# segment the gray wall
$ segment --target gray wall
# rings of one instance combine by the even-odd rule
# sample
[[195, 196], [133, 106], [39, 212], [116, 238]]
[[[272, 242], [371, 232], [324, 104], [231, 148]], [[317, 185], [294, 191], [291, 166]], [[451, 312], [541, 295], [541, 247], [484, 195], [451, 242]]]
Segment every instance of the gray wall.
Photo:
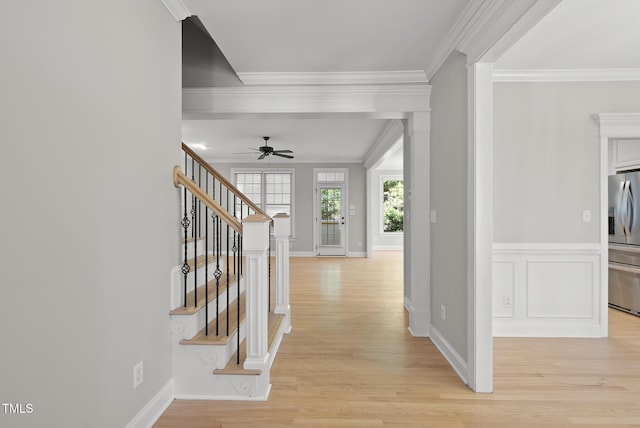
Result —
[[[640, 112], [640, 82], [564, 82], [560, 83], [495, 83], [494, 88], [494, 242], [505, 243], [527, 242], [532, 243], [599, 243], [599, 153], [600, 147], [599, 128], [591, 115], [609, 112]], [[582, 223], [582, 212], [585, 208], [592, 211], [592, 223]]]
[[[0, 395], [2, 403], [32, 403], [33, 414], [9, 416], [0, 410], [0, 427], [120, 427], [128, 423], [171, 377], [168, 309], [171, 266], [176, 264], [178, 194], [171, 181], [172, 166], [180, 160], [181, 81], [180, 72], [180, 26], [159, 0], [66, 1], [62, 2], [12, 2], [9, 16], [0, 28], [0, 49], [3, 59], [0, 105], [2, 152], [0, 198], [5, 209], [0, 210], [0, 257], [3, 277], [0, 292], [0, 324], [3, 330], [0, 357]], [[132, 387], [132, 366], [144, 360], [144, 383], [134, 391]]]
[[[462, 358], [467, 360], [467, 148], [467, 79], [466, 56], [454, 51], [430, 81], [432, 86], [431, 101], [431, 209], [437, 212], [437, 223], [431, 225], [431, 304], [432, 324], [445, 338]], [[441, 320], [441, 305], [446, 306], [446, 320]]]
[[[349, 205], [355, 205], [355, 216], [349, 216], [349, 234], [348, 251], [358, 253], [366, 251], [366, 180], [365, 169], [362, 164], [320, 164], [298, 163], [286, 163], [282, 164], [272, 164], [272, 168], [295, 168], [295, 239], [292, 244], [291, 252], [313, 252], [313, 168], [349, 168], [349, 185], [348, 189]], [[231, 169], [236, 168], [264, 168], [262, 164], [257, 163], [241, 164], [218, 164], [212, 163], [213, 167], [232, 182]]]

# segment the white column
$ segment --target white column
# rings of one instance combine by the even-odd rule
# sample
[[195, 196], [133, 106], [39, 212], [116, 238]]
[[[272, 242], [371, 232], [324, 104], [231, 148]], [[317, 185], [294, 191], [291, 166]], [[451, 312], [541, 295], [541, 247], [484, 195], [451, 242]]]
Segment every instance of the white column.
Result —
[[276, 306], [274, 312], [278, 314], [285, 314], [285, 327], [284, 331], [288, 333], [291, 331], [290, 314], [290, 285], [289, 274], [290, 270], [289, 261], [289, 243], [291, 231], [290, 216], [285, 213], [279, 213], [274, 216], [274, 233], [276, 248], [275, 254], [276, 272], [276, 279], [275, 283], [276, 287]]
[[409, 330], [413, 336], [428, 337], [430, 333], [431, 318], [430, 313], [430, 181], [430, 112], [415, 112], [410, 114], [405, 123], [404, 158], [405, 171], [404, 175], [405, 187], [405, 207], [410, 207], [405, 212], [405, 298], [410, 315]]
[[468, 156], [468, 284], [468, 386], [476, 392], [491, 392], [493, 388], [493, 344], [492, 321], [492, 260], [493, 238], [493, 96], [492, 63], [476, 63], [468, 68], [468, 122], [469, 141]]
[[269, 233], [269, 221], [266, 217], [259, 215], [251, 215], [243, 220], [243, 241], [242, 245], [243, 253], [246, 259], [246, 274], [245, 278], [246, 284], [246, 347], [247, 355], [244, 365], [245, 369], [267, 369], [268, 355], [268, 263]]

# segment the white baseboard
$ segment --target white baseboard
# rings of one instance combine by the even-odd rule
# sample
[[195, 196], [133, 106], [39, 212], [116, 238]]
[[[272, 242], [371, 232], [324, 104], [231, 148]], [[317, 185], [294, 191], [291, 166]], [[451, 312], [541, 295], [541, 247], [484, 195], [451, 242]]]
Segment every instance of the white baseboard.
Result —
[[565, 321], [550, 321], [542, 323], [525, 322], [521, 323], [506, 323], [502, 324], [499, 320], [494, 319], [493, 328], [493, 337], [532, 337], [565, 338], [569, 337], [584, 338], [602, 338], [600, 323], [569, 323]]
[[464, 383], [468, 385], [468, 368], [467, 364], [444, 337], [435, 327], [431, 326], [430, 329], [430, 339], [453, 368]]
[[402, 251], [404, 250], [404, 246], [402, 245], [373, 245], [372, 250], [375, 251]]
[[169, 406], [174, 399], [174, 392], [173, 379], [170, 379], [154, 396], [144, 407], [126, 426], [126, 428], [151, 428]]
[[315, 256], [313, 252], [309, 251], [290, 251], [290, 257], [313, 257]]
[[348, 252], [347, 255], [347, 257], [365, 257], [367, 256], [366, 252]]
[[430, 313], [428, 309], [417, 309], [410, 300], [405, 298], [405, 306], [409, 313], [409, 325], [408, 329], [412, 336], [417, 337], [429, 337], [430, 333]]

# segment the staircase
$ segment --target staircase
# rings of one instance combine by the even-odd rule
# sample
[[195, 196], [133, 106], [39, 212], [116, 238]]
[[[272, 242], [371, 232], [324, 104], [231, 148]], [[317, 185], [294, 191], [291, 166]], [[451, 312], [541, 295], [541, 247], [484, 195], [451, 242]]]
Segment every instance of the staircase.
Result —
[[[271, 218], [196, 154], [183, 144], [185, 157], [184, 172], [181, 167], [174, 167], [174, 185], [181, 190], [182, 199], [180, 264], [173, 268], [171, 275], [171, 326], [172, 360], [175, 399], [252, 400], [267, 400], [270, 389], [270, 369], [284, 334], [290, 333], [289, 280], [289, 241], [290, 227], [288, 214], [279, 214]], [[275, 239], [275, 255], [271, 248], [271, 240]]]

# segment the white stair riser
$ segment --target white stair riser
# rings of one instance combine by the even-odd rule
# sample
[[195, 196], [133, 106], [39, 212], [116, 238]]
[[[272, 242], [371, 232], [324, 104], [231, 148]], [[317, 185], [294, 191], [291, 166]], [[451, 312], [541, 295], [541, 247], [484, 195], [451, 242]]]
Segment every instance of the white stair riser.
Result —
[[[235, 333], [231, 335], [229, 342], [224, 345], [183, 345], [179, 343], [182, 335], [181, 331], [183, 327], [179, 321], [173, 319], [172, 323], [173, 343], [173, 354], [174, 378], [177, 372], [191, 378], [196, 373], [213, 375], [213, 370], [224, 368], [237, 349], [237, 338]], [[243, 322], [240, 329], [241, 341], [244, 340], [246, 333], [246, 326]], [[215, 330], [209, 333], [215, 336]]]
[[[174, 341], [173, 350], [173, 373], [175, 398], [181, 399], [250, 400], [267, 400], [270, 388], [270, 378], [269, 369], [258, 375], [214, 375], [213, 370], [224, 368], [237, 349], [237, 340], [234, 334], [227, 345], [180, 345]], [[240, 328], [241, 340], [245, 339], [246, 332], [245, 322]]]
[[[180, 265], [173, 268], [171, 274], [171, 308], [176, 308], [184, 303], [184, 276], [181, 270], [182, 266]], [[187, 293], [193, 291], [196, 285], [194, 278], [197, 274], [197, 285], [198, 287], [205, 284], [205, 273], [209, 281], [216, 279], [215, 278], [216, 263], [209, 263], [207, 270], [204, 266], [198, 269], [197, 272], [192, 271], [187, 274]], [[224, 266], [220, 265], [220, 269], [223, 273], [220, 279], [226, 281], [226, 275], [224, 272]]]
[[[182, 326], [179, 330], [174, 330], [175, 332], [179, 331], [181, 336], [178, 340], [186, 339], [190, 339], [201, 330], [205, 327], [205, 312], [204, 308], [199, 311], [190, 315], [172, 315], [171, 317], [173, 326], [174, 320]], [[208, 322], [215, 320], [216, 308], [216, 300], [214, 299], [208, 303]], [[219, 299], [218, 312], [220, 313], [226, 309], [227, 299], [227, 290], [219, 295]], [[237, 296], [237, 287], [235, 284], [231, 287], [229, 296], [230, 304], [232, 305], [236, 304]], [[241, 293], [243, 289], [241, 286]]]
[[[204, 254], [204, 239], [197, 239], [199, 240], [187, 242], [187, 259], [193, 259], [196, 255], [199, 256]], [[181, 244], [179, 252], [179, 258], [184, 260], [184, 244]]]

